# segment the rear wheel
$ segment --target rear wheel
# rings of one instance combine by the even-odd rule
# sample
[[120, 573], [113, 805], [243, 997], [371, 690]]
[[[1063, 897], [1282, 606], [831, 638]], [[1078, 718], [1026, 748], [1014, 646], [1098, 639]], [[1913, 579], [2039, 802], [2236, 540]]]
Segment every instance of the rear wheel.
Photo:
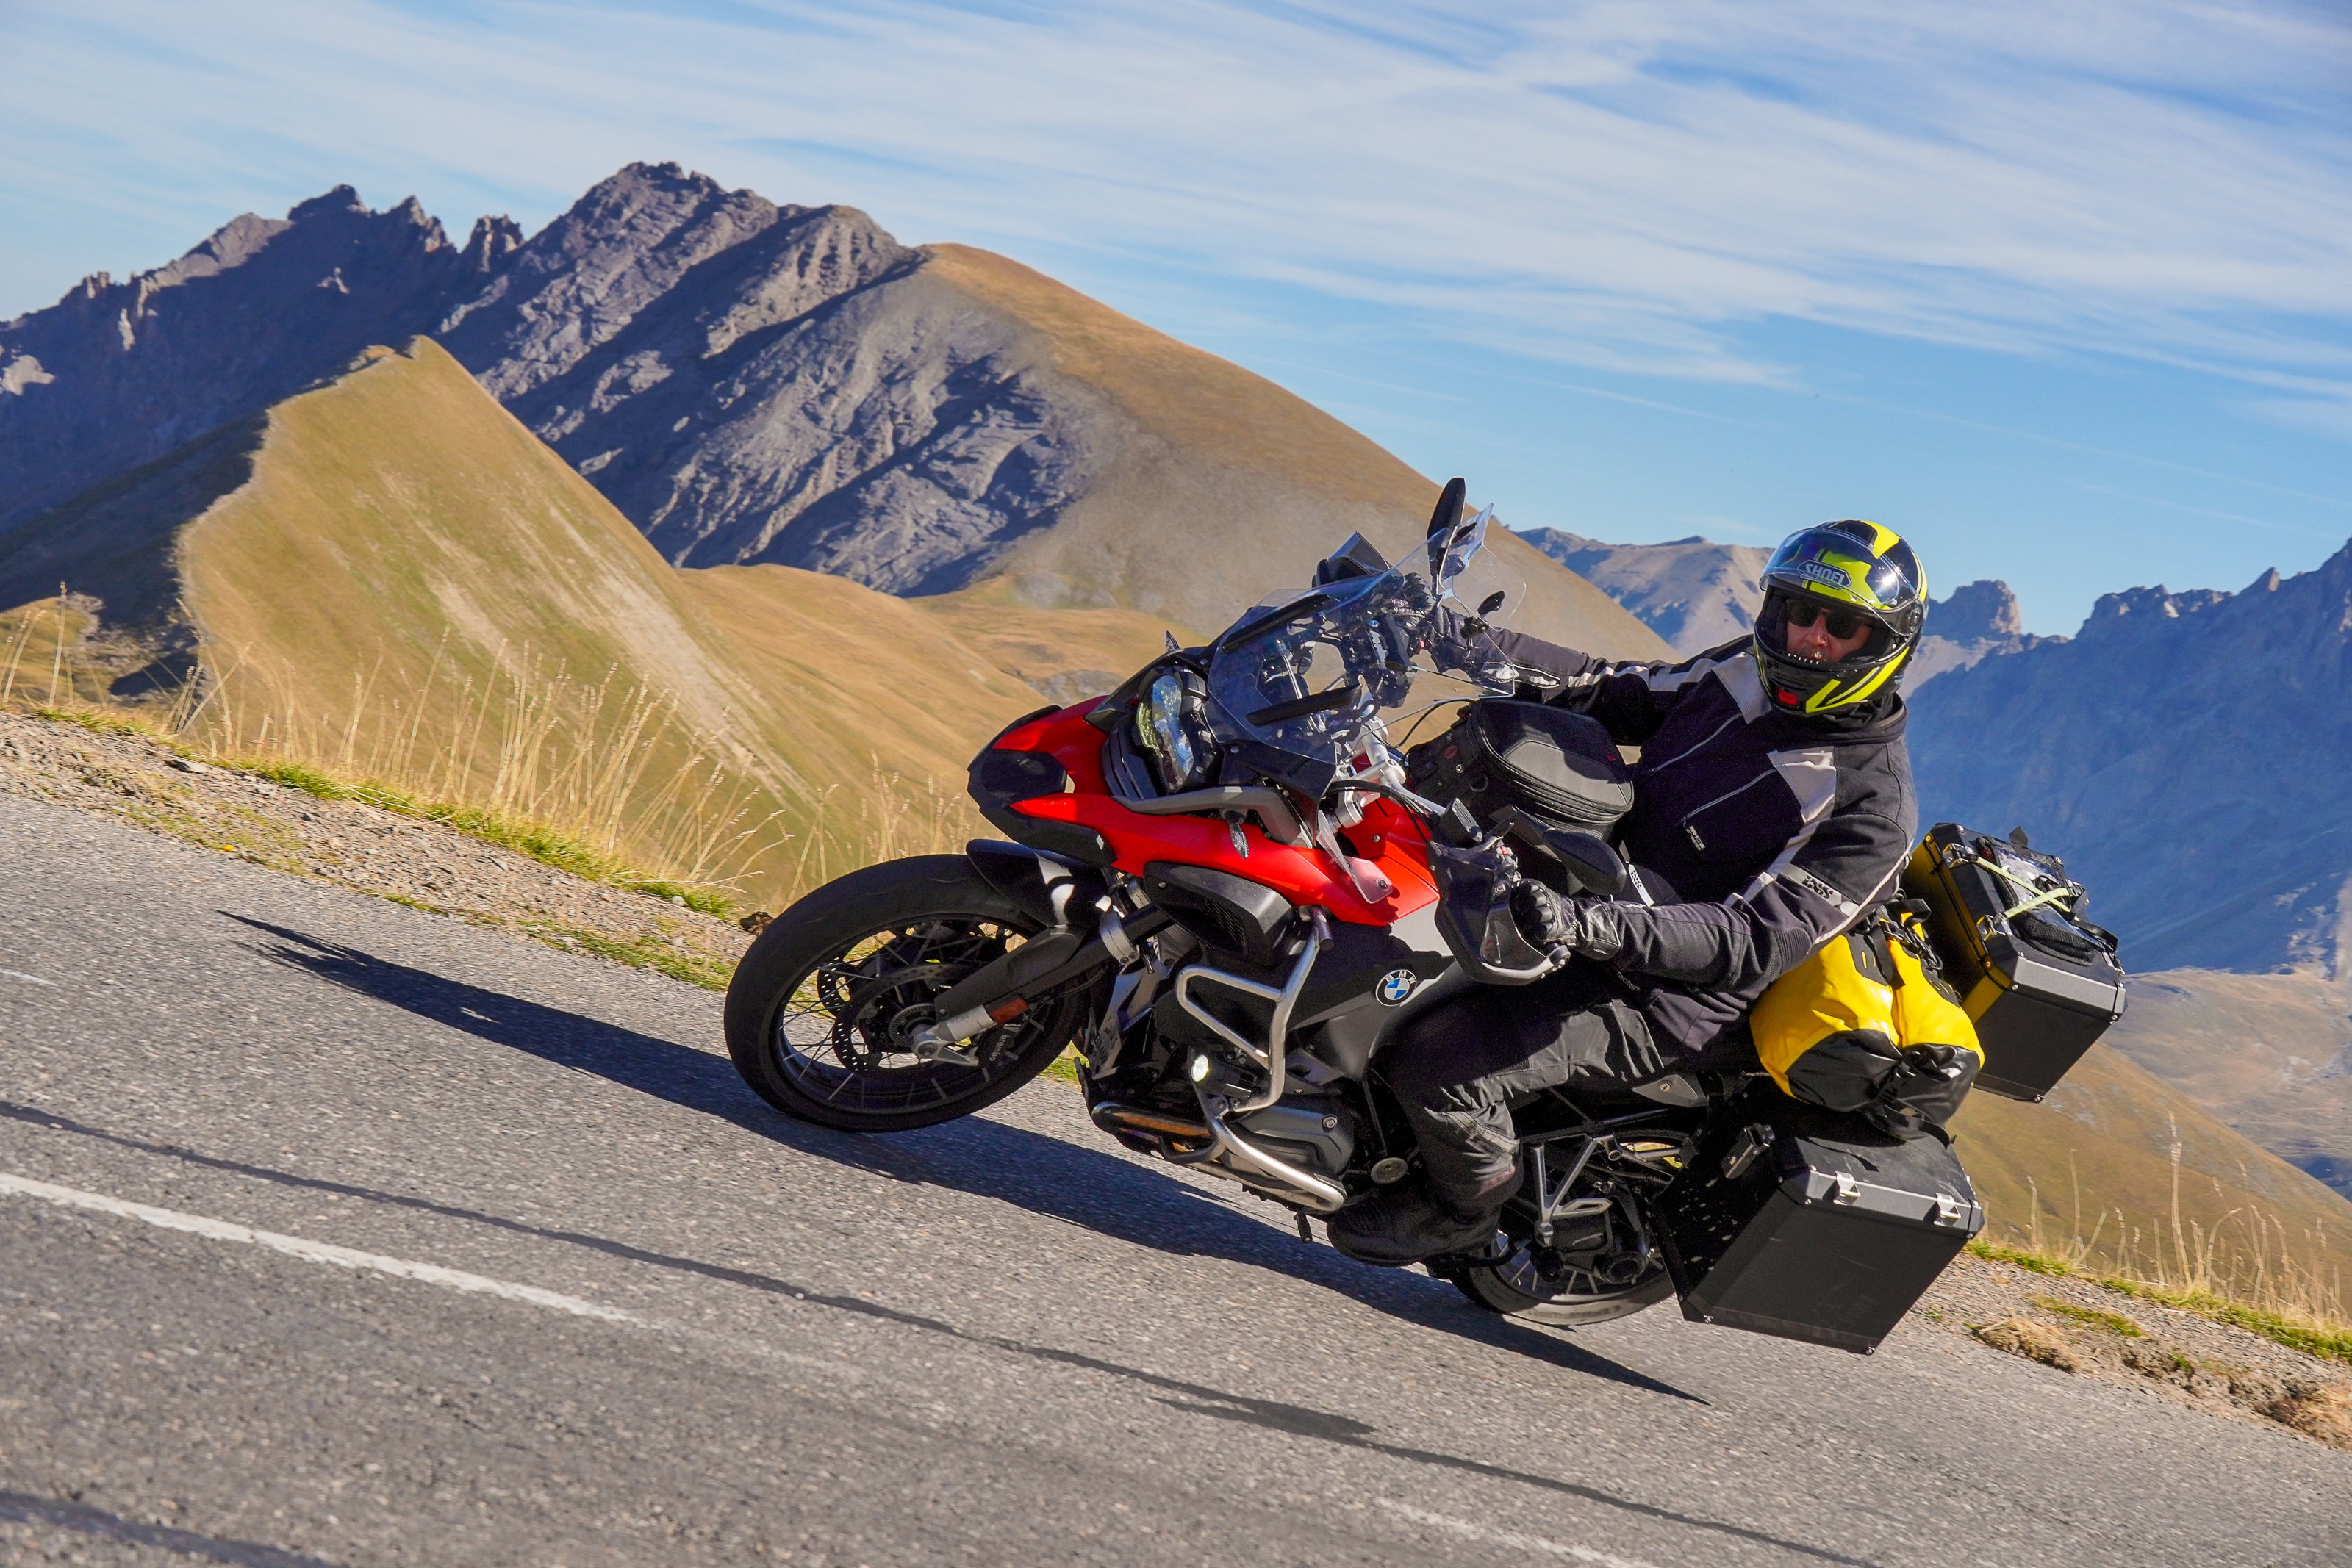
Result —
[[898, 1131], [930, 1125], [967, 1114], [1011, 1093], [1050, 1064], [1084, 1022], [1085, 988], [1044, 999], [1020, 1017], [963, 1043], [978, 1065], [918, 1059], [909, 1042], [914, 1030], [937, 1018], [937, 998], [961, 978], [1037, 934], [1036, 924], [989, 884], [962, 855], [914, 857], [866, 868], [818, 889], [781, 915], [746, 954], [729, 989], [725, 1012], [730, 1052], [745, 1081], [774, 1108], [798, 1119], [852, 1131]]
[[1671, 1296], [1673, 1283], [1662, 1268], [1629, 1284], [1614, 1284], [1571, 1267], [1555, 1278], [1539, 1270], [1532, 1249], [1522, 1243], [1512, 1255], [1498, 1263], [1465, 1266], [1454, 1275], [1454, 1283], [1473, 1301], [1494, 1312], [1552, 1326], [1585, 1326], [1628, 1316]]

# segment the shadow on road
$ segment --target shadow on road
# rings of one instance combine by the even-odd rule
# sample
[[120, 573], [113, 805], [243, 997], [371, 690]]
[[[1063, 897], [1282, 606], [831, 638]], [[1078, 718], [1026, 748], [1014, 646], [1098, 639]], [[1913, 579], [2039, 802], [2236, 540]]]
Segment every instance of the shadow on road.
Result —
[[[1497, 1346], [1568, 1371], [1695, 1403], [1706, 1401], [1555, 1335], [1471, 1306], [1452, 1287], [1416, 1272], [1370, 1269], [1322, 1246], [1310, 1246], [1133, 1157], [1059, 1140], [979, 1115], [925, 1130], [877, 1136], [843, 1133], [786, 1119], [755, 1097], [727, 1059], [601, 1020], [474, 986], [294, 930], [222, 911], [228, 917], [278, 940], [252, 947], [258, 955], [447, 1027], [730, 1123], [808, 1154], [903, 1182], [939, 1186], [1002, 1201], [1134, 1245], [1181, 1257], [1213, 1257], [1309, 1281], [1407, 1322]], [[1235, 1187], [1237, 1202], [1255, 1201]]]

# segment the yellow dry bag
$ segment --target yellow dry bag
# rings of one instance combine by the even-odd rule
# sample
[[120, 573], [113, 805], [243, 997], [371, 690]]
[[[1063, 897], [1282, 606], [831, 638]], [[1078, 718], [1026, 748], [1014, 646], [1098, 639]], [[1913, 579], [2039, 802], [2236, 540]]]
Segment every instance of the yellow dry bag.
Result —
[[1888, 1131], [1907, 1132], [1927, 1124], [1940, 1128], [1955, 1112], [1975, 1079], [1982, 1059], [1974, 1026], [1946, 983], [1916, 916], [1880, 907], [1772, 984], [1751, 1010], [1750, 1027], [1761, 1062], [1774, 1082], [1790, 1095], [1834, 1110], [1860, 1113]]

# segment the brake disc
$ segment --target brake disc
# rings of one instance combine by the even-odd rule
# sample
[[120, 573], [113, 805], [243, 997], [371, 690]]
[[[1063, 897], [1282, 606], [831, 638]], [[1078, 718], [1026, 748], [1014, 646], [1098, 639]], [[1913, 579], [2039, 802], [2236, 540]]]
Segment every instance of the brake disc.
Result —
[[[911, 1032], [937, 1017], [936, 998], [969, 972], [968, 967], [928, 964], [893, 970], [861, 981], [845, 991], [840, 1006], [831, 1009], [835, 1017], [828, 1044], [843, 1066], [856, 1071], [879, 1068], [889, 1054], [912, 1055]], [[891, 1001], [910, 988], [920, 988], [920, 1000]]]

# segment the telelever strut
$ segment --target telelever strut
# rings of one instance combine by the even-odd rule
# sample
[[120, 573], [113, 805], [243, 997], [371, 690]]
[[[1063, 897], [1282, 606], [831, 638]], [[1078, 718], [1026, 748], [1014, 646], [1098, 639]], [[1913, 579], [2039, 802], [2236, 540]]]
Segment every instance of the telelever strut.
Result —
[[919, 1059], [949, 1061], [977, 1066], [977, 1059], [959, 1049], [961, 1042], [1023, 1016], [1031, 1000], [1108, 965], [1126, 963], [1136, 956], [1139, 943], [1172, 923], [1165, 912], [1154, 908], [1123, 919], [1107, 911], [1091, 938], [1079, 929], [1065, 928], [1040, 935], [959, 981], [939, 998], [940, 1018], [915, 1031], [909, 1040]]

